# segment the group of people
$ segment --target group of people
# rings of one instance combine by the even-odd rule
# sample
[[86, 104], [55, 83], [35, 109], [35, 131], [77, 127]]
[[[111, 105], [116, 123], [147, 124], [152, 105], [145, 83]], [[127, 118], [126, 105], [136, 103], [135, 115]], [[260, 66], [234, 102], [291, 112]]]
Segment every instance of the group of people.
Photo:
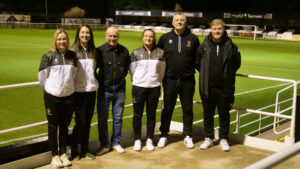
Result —
[[[197, 36], [192, 33], [190, 29], [186, 27], [186, 17], [182, 12], [174, 13], [172, 24], [173, 30], [161, 36], [156, 45], [155, 32], [151, 29], [145, 29], [142, 33], [143, 45], [129, 53], [127, 48], [118, 43], [119, 35], [118, 29], [114, 27], [107, 28], [105, 36], [107, 42], [99, 47], [95, 48], [93, 33], [89, 25], [83, 24], [78, 28], [73, 45], [69, 48], [69, 36], [63, 29], [58, 29], [54, 34], [50, 51], [43, 55], [40, 66], [38, 75], [40, 83], [44, 91], [44, 99], [48, 124], [48, 136], [52, 154], [52, 160], [51, 164], [56, 167], [72, 166], [70, 159], [78, 160], [82, 158], [94, 159], [96, 155], [102, 155], [113, 149], [120, 153], [124, 153], [125, 149], [120, 145], [121, 138], [122, 118], [126, 94], [126, 82], [125, 78], [128, 73], [131, 75], [132, 87], [134, 146], [134, 151], [141, 151], [142, 147], [141, 138], [141, 124], [144, 108], [146, 106], [147, 122], [147, 132], [146, 149], [152, 152], [155, 148], [153, 143], [154, 131], [156, 120], [156, 111], [161, 91], [161, 82], [163, 86], [164, 100], [161, 116], [160, 137], [156, 147], [162, 148], [166, 146], [173, 111], [175, 107], [178, 95], [182, 106], [184, 143], [187, 148], [195, 148], [192, 137], [193, 129], [193, 99], [195, 88], [195, 70], [199, 70], [199, 89], [204, 111], [204, 119], [205, 141], [199, 146], [203, 150], [213, 146], [214, 132], [214, 114], [217, 107], [220, 121], [220, 144], [223, 151], [230, 151], [228, 140], [230, 118], [229, 111], [234, 103], [235, 75], [240, 66], [241, 60], [239, 49], [226, 34], [224, 21], [216, 19], [210, 23], [211, 32], [201, 44]], [[96, 154], [88, 152], [89, 134], [91, 121], [94, 111], [97, 96], [98, 130], [99, 134], [100, 148]], [[75, 112], [75, 124], [71, 137], [71, 158], [66, 153], [68, 127], [71, 121], [73, 112]], [[108, 120], [110, 103], [112, 103], [113, 130], [111, 139], [108, 138]]]

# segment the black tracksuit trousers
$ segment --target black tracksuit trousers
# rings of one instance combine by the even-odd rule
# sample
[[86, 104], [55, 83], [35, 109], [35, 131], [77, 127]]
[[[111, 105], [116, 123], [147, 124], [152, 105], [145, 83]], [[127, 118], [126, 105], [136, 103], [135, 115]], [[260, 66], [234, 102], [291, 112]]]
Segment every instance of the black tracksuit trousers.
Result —
[[216, 107], [218, 110], [220, 127], [219, 132], [220, 139], [228, 139], [229, 130], [230, 126], [230, 116], [229, 112], [231, 108], [234, 101], [234, 96], [224, 96], [222, 88], [216, 88], [210, 87], [209, 92], [210, 93], [209, 98], [202, 98], [203, 109], [204, 115], [204, 123], [205, 137], [213, 139], [214, 137], [214, 118]]
[[153, 139], [156, 120], [156, 111], [159, 99], [160, 93], [160, 85], [159, 87], [151, 88], [145, 88], [136, 86], [132, 86], [132, 94], [134, 113], [133, 119], [134, 139], [136, 140], [141, 139], [141, 126], [144, 109], [145, 104], [146, 104], [147, 124], [147, 138]]
[[166, 137], [168, 134], [170, 126], [170, 124], [173, 112], [175, 107], [178, 94], [179, 94], [182, 107], [183, 115], [183, 135], [186, 136], [192, 136], [193, 118], [193, 99], [195, 88], [195, 80], [194, 78], [186, 79], [177, 79], [173, 78], [165, 77], [163, 81], [164, 95], [164, 107], [161, 114], [161, 124], [160, 129], [161, 133], [161, 137]]
[[71, 121], [72, 117], [73, 109], [74, 96], [73, 94], [69, 96], [63, 97], [57, 97], [45, 92], [44, 93], [44, 101], [46, 109], [46, 113], [48, 122], [48, 141], [50, 144], [50, 148], [52, 152], [52, 156], [59, 155], [66, 153], [67, 140], [68, 134], [68, 127]]
[[79, 155], [78, 150], [78, 144], [82, 145], [81, 146], [81, 156], [85, 156], [85, 155], [88, 150], [89, 138], [91, 121], [94, 113], [96, 95], [96, 91], [92, 92], [77, 92], [73, 95], [75, 95], [75, 125], [73, 129], [72, 135], [71, 146], [71, 155], [74, 157], [78, 155]]

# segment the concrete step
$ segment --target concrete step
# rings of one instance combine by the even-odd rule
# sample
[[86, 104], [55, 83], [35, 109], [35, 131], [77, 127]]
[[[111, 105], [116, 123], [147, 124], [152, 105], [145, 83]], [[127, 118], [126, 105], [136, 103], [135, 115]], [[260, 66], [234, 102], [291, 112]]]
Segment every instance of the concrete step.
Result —
[[[290, 130], [289, 132], [289, 130], [284, 132], [283, 133], [278, 135], [274, 133], [273, 128], [271, 129], [266, 131], [256, 136], [257, 138], [261, 138], [271, 140], [284, 141], [284, 137], [288, 135], [289, 135]], [[277, 127], [276, 128], [277, 133], [278, 131], [282, 131], [290, 127], [290, 121], [285, 123], [284, 123], [280, 125]]]

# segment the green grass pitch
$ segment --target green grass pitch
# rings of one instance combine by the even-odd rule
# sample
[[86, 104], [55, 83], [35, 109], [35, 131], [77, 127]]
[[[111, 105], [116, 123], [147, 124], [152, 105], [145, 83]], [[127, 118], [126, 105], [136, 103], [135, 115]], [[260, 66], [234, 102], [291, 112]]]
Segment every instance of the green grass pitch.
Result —
[[[40, 60], [42, 55], [49, 50], [54, 30], [34, 29], [0, 29], [0, 85], [4, 85], [20, 83], [37, 81], [37, 76]], [[238, 46], [241, 52], [242, 58], [242, 65], [237, 73], [273, 77], [300, 80], [300, 42], [284, 41], [258, 40], [239, 38], [233, 38], [233, 40]], [[0, 130], [21, 126], [46, 120], [43, 99], [43, 92], [39, 85], [31, 87], [5, 90], [0, 90]], [[284, 83], [262, 80], [249, 79], [238, 77], [236, 83], [236, 90], [235, 107], [240, 107], [256, 109], [275, 103], [276, 92], [286, 86], [276, 87], [276, 86]], [[0, 135], [0, 147], [3, 146], [23, 141], [17, 138], [34, 136], [40, 134], [44, 136], [47, 131], [47, 125], [43, 126], [24, 130], [7, 134]], [[128, 48], [130, 52], [134, 49], [142, 46], [141, 36], [141, 32], [131, 32], [121, 31], [119, 42]], [[105, 32], [96, 30], [94, 33], [96, 47], [102, 45], [105, 41]], [[128, 74], [127, 81], [126, 104], [131, 104], [131, 82]], [[198, 120], [202, 118], [202, 106], [194, 105], [194, 120]], [[123, 131], [132, 130], [132, 118], [123, 119]], [[182, 121], [182, 115], [181, 108], [176, 108], [174, 112], [172, 121]], [[98, 138], [96, 125], [91, 128], [91, 140]], [[198, 73], [196, 73], [197, 84], [195, 91], [194, 100], [200, 100], [198, 88]], [[69, 34], [71, 44], [74, 42], [75, 30], [66, 30]], [[132, 115], [132, 108], [125, 108], [124, 116]], [[249, 121], [258, 116], [254, 115], [241, 121], [243, 123]], [[292, 94], [284, 93], [282, 99], [288, 98]], [[204, 36], [199, 36], [200, 42], [203, 42]], [[160, 111], [157, 115], [157, 121], [160, 121]], [[92, 122], [97, 122], [97, 118], [95, 114]], [[251, 129], [245, 129], [240, 132], [246, 132]], [[6, 141], [15, 139], [15, 141], [5, 143]], [[268, 88], [264, 90], [256, 90], [262, 88]], [[230, 126], [233, 132], [234, 125]], [[157, 34], [157, 39], [162, 34]], [[267, 111], [274, 111], [272, 108]], [[109, 127], [111, 131], [111, 122]], [[236, 118], [232, 115], [232, 119]], [[143, 123], [145, 125], [145, 117]], [[74, 125], [72, 121], [71, 127]]]

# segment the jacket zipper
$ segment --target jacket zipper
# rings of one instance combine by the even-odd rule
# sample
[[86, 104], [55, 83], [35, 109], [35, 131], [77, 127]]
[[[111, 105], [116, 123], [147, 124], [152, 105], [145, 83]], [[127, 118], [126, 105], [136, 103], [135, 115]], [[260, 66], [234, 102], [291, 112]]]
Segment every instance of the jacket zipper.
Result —
[[151, 58], [151, 52], [148, 52], [147, 50], [148, 56], [148, 60], [152, 59]]
[[114, 58], [113, 69], [114, 78], [113, 81], [113, 93], [115, 89], [115, 71], [116, 63], [115, 59], [116, 61], [115, 56], [115, 50], [113, 53], [114, 55], [113, 60]]
[[63, 61], [64, 66], [65, 65], [65, 61], [64, 54], [62, 55]]
[[[84, 69], [87, 73], [88, 70], [87, 67], [88, 67], [87, 63], [88, 59], [88, 55], [87, 50], [84, 50], [85, 57], [84, 66], [85, 66]], [[89, 81], [89, 76], [87, 76], [87, 84]]]

